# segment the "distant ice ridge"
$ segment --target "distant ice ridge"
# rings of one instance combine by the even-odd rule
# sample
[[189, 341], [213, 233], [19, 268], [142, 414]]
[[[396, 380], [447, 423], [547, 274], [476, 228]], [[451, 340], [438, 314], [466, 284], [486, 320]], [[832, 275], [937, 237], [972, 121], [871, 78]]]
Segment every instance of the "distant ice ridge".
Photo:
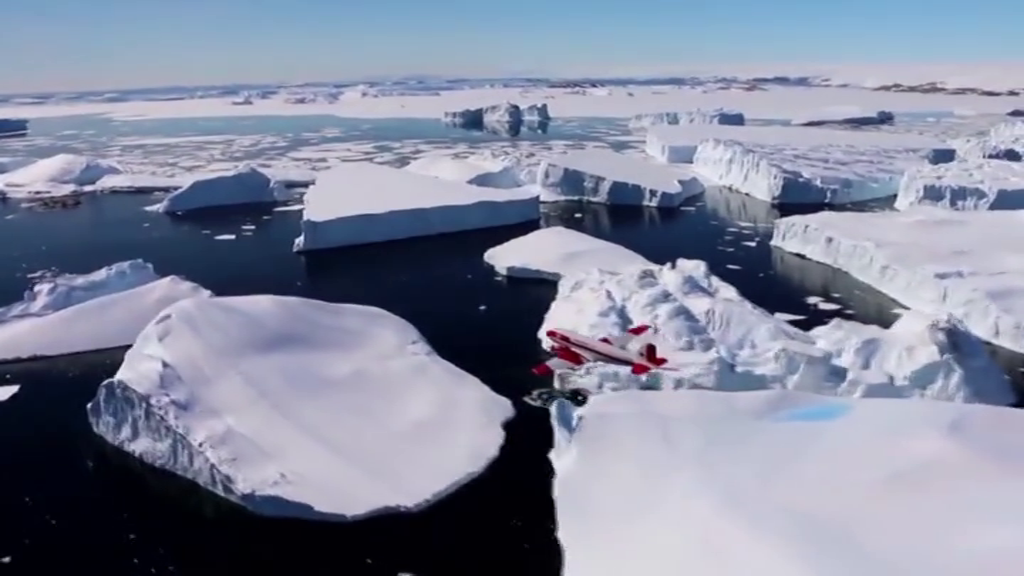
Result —
[[619, 245], [587, 235], [581, 232], [559, 226], [553, 226], [538, 230], [487, 250], [483, 259], [499, 273], [506, 276], [557, 281], [563, 277], [596, 269], [615, 270], [634, 267], [650, 263], [640, 255]]
[[629, 125], [633, 128], [643, 128], [660, 125], [713, 124], [721, 125], [742, 126], [746, 123], [745, 115], [741, 112], [733, 110], [719, 109], [708, 110], [695, 110], [683, 112], [667, 112], [647, 113], [635, 115], [630, 121]]
[[776, 221], [772, 245], [837, 268], [887, 294], [907, 307], [927, 313], [948, 314], [961, 322], [977, 336], [1011, 350], [1024, 353], [1024, 250], [1024, 211], [954, 211], [924, 206], [918, 206], [901, 212], [851, 213], [828, 212], [783, 218]]
[[932, 166], [923, 166], [909, 169], [901, 181], [895, 205], [897, 209], [904, 210], [917, 205], [928, 205], [957, 210], [1024, 210], [1024, 163], [1007, 162], [1000, 160], [966, 159], [954, 163]]
[[656, 327], [656, 334], [643, 340], [655, 342], [668, 361], [665, 368], [638, 378], [627, 367], [594, 363], [556, 374], [560, 384], [602, 391], [644, 388], [663, 389], [704, 388], [734, 391], [783, 388], [830, 395], [878, 397], [916, 397], [959, 402], [1009, 404], [1015, 400], [1011, 385], [1004, 373], [989, 357], [982, 342], [968, 333], [958, 321], [940, 316], [907, 315], [887, 330], [848, 321], [834, 321], [807, 334], [749, 302], [732, 286], [711, 274], [704, 262], [681, 259], [666, 266], [645, 265], [616, 271], [598, 270], [561, 278], [557, 295], [537, 334], [544, 343], [546, 331], [555, 328], [572, 330], [591, 337], [613, 337], [640, 323]]
[[43, 279], [26, 291], [22, 300], [0, 309], [0, 360], [69, 354], [129, 345], [148, 322], [163, 308], [183, 299], [210, 296], [210, 292], [175, 275], [160, 279], [151, 265], [139, 259], [114, 264], [86, 274], [66, 274]]
[[61, 195], [79, 192], [83, 187], [94, 184], [106, 175], [119, 174], [124, 171], [115, 164], [75, 154], [59, 154], [23, 165], [13, 170], [0, 175], [0, 193], [5, 193], [10, 196], [51, 195]]
[[658, 165], [639, 158], [628, 156], [608, 150], [593, 149], [572, 151], [547, 158], [540, 166], [537, 173], [537, 184], [543, 191], [540, 200], [549, 202], [569, 200], [580, 200], [608, 204], [676, 207], [687, 198], [704, 192], [704, 184], [688, 167]]
[[565, 576], [741, 576], [906, 575], [955, 576], [982, 572], [994, 576], [1011, 576], [1019, 572], [1020, 539], [1024, 531], [1024, 500], [1020, 496], [1020, 475], [1024, 465], [1024, 413], [1011, 408], [887, 399], [840, 399], [789, 391], [633, 391], [596, 396], [579, 410], [562, 401], [551, 413], [556, 442], [550, 456], [555, 474], [553, 494]]
[[1024, 161], [1024, 122], [1018, 121], [1002, 123], [992, 128], [984, 136], [964, 138], [955, 141], [958, 157], [969, 159], [991, 159], [1018, 162]]
[[510, 402], [490, 391], [483, 383], [439, 357], [413, 325], [387, 311], [367, 306], [328, 303], [298, 298], [263, 295], [185, 300], [164, 310], [139, 334], [115, 376], [103, 383], [87, 410], [92, 429], [113, 445], [153, 465], [193, 481], [212, 492], [265, 516], [345, 521], [375, 514], [416, 510], [438, 500], [479, 474], [497, 455], [504, 440], [503, 424], [514, 414]]
[[367, 162], [348, 162], [321, 173], [305, 195], [301, 235], [296, 239], [294, 250], [305, 251], [379, 242], [522, 223], [539, 219], [540, 213], [536, 192], [528, 189], [493, 189], [429, 176], [409, 170], [392, 168]]
[[810, 127], [819, 126], [868, 126], [894, 124], [895, 116], [892, 112], [883, 110], [873, 113], [869, 113], [858, 108], [839, 107], [818, 111], [792, 120], [793, 125]]
[[262, 171], [252, 166], [245, 165], [231, 172], [212, 174], [195, 177], [181, 188], [166, 197], [159, 203], [151, 208], [155, 211], [166, 213], [178, 213], [219, 206], [277, 202], [284, 189]]

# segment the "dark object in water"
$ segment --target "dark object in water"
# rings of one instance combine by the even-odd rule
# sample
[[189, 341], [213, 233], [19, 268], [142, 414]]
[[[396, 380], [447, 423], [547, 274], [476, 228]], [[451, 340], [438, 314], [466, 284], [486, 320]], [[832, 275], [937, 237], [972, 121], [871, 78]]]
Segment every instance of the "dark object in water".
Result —
[[28, 125], [29, 121], [26, 119], [22, 119], [0, 118], [0, 138], [24, 136], [28, 134]]
[[542, 388], [533, 391], [524, 398], [524, 401], [532, 405], [543, 408], [548, 408], [557, 400], [566, 400], [578, 407], [584, 406], [588, 400], [589, 394], [587, 390], [580, 388], [572, 388], [564, 390], [553, 388]]

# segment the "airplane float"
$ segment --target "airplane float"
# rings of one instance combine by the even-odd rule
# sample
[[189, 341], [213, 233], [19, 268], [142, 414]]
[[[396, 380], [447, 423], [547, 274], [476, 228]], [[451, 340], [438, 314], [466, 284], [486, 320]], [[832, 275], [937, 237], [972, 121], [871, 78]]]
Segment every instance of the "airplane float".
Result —
[[[613, 364], [630, 366], [632, 374], [641, 375], [663, 366], [668, 360], [658, 356], [656, 346], [649, 342], [636, 351], [627, 348], [636, 338], [646, 333], [652, 328], [648, 325], [639, 325], [629, 329], [624, 335], [611, 338], [606, 337], [594, 339], [569, 330], [557, 329], [548, 330], [545, 334], [553, 345], [551, 349], [554, 357], [534, 367], [532, 372], [539, 376], [549, 376], [558, 370], [574, 368], [590, 362], [603, 362]], [[564, 390], [553, 388], [543, 388], [535, 391], [526, 397], [526, 401], [537, 406], [547, 407], [556, 399], [563, 398], [580, 407], [586, 402], [587, 391], [579, 388]]]

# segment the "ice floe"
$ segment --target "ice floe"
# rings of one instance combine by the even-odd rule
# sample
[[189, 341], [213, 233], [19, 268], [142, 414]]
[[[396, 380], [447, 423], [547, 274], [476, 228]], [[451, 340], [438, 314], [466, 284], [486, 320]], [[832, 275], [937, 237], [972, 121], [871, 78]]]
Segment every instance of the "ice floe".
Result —
[[67, 274], [44, 279], [34, 284], [19, 302], [0, 308], [0, 360], [11, 360], [41, 356], [52, 356], [112, 348], [129, 345], [146, 325], [164, 308], [183, 299], [211, 296], [209, 292], [201, 287], [176, 276], [160, 278], [149, 264], [138, 260], [117, 263], [86, 274]]
[[466, 158], [458, 158], [447, 156], [426, 156], [415, 160], [403, 168], [406, 170], [451, 181], [462, 182], [482, 187], [506, 189], [524, 186], [523, 169], [513, 162], [479, 155]]
[[535, 192], [522, 189], [500, 190], [451, 181], [366, 162], [348, 162], [318, 174], [318, 179], [305, 195], [301, 233], [294, 243], [296, 252], [378, 242], [514, 224], [540, 219], [539, 202]]
[[499, 273], [506, 276], [557, 281], [563, 277], [596, 269], [616, 270], [630, 268], [650, 263], [638, 254], [617, 244], [602, 240], [578, 231], [559, 226], [552, 226], [535, 231], [492, 248], [485, 252], [483, 259]]
[[60, 154], [36, 161], [9, 172], [0, 175], [0, 192], [6, 192], [9, 196], [30, 195], [57, 195], [73, 193], [85, 186], [94, 184], [106, 175], [119, 174], [124, 171], [116, 164], [75, 154]]
[[94, 191], [101, 192], [131, 192], [144, 193], [163, 192], [176, 190], [184, 186], [188, 180], [184, 178], [162, 176], [147, 174], [120, 173], [104, 176], [88, 188]]
[[870, 285], [910, 308], [924, 312], [948, 314], [960, 320], [977, 336], [1017, 352], [1024, 352], [1024, 250], [1024, 211], [952, 211], [931, 207], [919, 206], [902, 212], [852, 213], [828, 212], [782, 218], [775, 222], [772, 244], [782, 249], [837, 268]]
[[730, 576], [761, 574], [800, 576], [869, 574], [879, 576], [960, 576], [981, 571], [991, 575], [1010, 576], [1019, 572], [1020, 541], [1024, 534], [1024, 500], [1018, 495], [1024, 466], [1024, 413], [1011, 408], [885, 399], [838, 399], [790, 391], [724, 392], [691, 390], [687, 391], [631, 391], [594, 397], [581, 409], [559, 401], [552, 418], [556, 441], [550, 457], [555, 471], [553, 494], [565, 576], [677, 575]]
[[988, 160], [966, 159], [949, 164], [915, 167], [907, 171], [900, 183], [895, 207], [902, 210], [917, 205], [928, 205], [957, 210], [1024, 210], [1024, 163], [1007, 162], [999, 160]]
[[8, 399], [18, 392], [20, 385], [8, 385], [0, 385], [0, 403]]
[[261, 295], [187, 300], [165, 309], [139, 335], [116, 374], [102, 384], [87, 411], [93, 429], [110, 443], [152, 465], [173, 472], [261, 515], [346, 521], [373, 514], [421, 509], [476, 476], [496, 457], [504, 439], [503, 424], [514, 413], [509, 402], [488, 389], [483, 383], [439, 357], [412, 324], [384, 310], [367, 306], [328, 303], [298, 298]]
[[194, 177], [180, 189], [167, 196], [151, 209], [165, 213], [178, 213], [211, 207], [244, 204], [271, 203], [278, 201], [281, 190], [272, 178], [260, 170], [252, 166], [243, 166], [231, 172]]
[[677, 206], [687, 198], [704, 192], [704, 183], [687, 167], [658, 165], [641, 158], [629, 156], [608, 150], [591, 149], [571, 151], [546, 158], [537, 171], [537, 184], [543, 191], [541, 201], [583, 200], [596, 203], [669, 207]]
[[953, 320], [940, 317], [910, 320], [885, 330], [850, 323], [836, 324], [807, 334], [746, 300], [734, 287], [710, 273], [705, 262], [682, 259], [665, 266], [652, 265], [614, 271], [598, 270], [561, 279], [557, 294], [537, 334], [543, 343], [548, 329], [568, 329], [590, 337], [613, 337], [638, 324], [656, 326], [656, 333], [643, 341], [654, 341], [668, 361], [665, 367], [638, 378], [626, 366], [592, 363], [556, 374], [564, 386], [598, 387], [600, 392], [638, 388], [709, 388], [730, 391], [783, 388], [834, 395], [920, 397], [950, 401], [1007, 404], [1015, 400], [1008, 378], [987, 355], [983, 345]]
[[668, 112], [646, 113], [636, 115], [628, 122], [631, 128], [642, 128], [661, 125], [712, 124], [736, 126], [743, 126], [746, 122], [745, 116], [742, 112], [720, 109], [713, 109], [709, 110], [695, 110], [683, 112]]

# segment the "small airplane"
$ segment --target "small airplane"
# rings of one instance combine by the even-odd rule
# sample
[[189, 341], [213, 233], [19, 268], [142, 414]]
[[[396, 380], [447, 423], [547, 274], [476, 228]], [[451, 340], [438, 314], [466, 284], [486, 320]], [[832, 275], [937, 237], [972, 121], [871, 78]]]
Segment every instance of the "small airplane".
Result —
[[628, 330], [626, 334], [612, 338], [593, 339], [571, 331], [559, 329], [547, 330], [546, 335], [553, 345], [552, 352], [555, 357], [533, 368], [533, 372], [541, 377], [553, 374], [556, 370], [572, 368], [591, 362], [604, 362], [622, 365], [629, 365], [633, 374], [642, 375], [665, 364], [667, 360], [658, 356], [656, 346], [652, 343], [647, 343], [638, 351], [628, 350], [627, 346], [636, 338], [646, 333], [652, 328], [648, 325], [638, 325]]

